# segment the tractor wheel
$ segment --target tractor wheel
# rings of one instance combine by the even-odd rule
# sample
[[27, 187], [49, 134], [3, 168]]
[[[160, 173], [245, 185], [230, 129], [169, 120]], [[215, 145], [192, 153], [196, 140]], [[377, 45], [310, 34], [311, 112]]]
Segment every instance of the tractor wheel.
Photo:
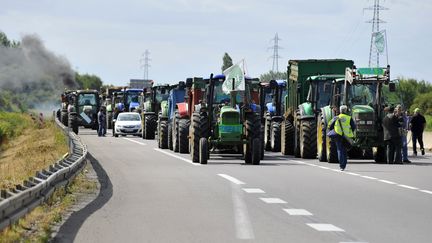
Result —
[[[261, 146], [261, 160], [265, 159], [264, 158], [265, 146], [264, 137], [265, 139], [265, 125], [261, 124], [260, 129], [261, 127], [260, 134], [260, 138], [261, 140], [259, 141], [262, 141]], [[243, 146], [239, 146], [242, 148], [243, 148]]]
[[147, 139], [155, 139], [155, 131], [157, 127], [157, 121], [156, 123], [157, 117], [154, 115], [145, 115], [144, 124], [144, 138]]
[[282, 129], [281, 134], [281, 153], [284, 155], [293, 155], [294, 151], [293, 149], [294, 147], [294, 128], [290, 120], [284, 119], [284, 120], [281, 125]]
[[363, 149], [362, 149], [359, 147], [352, 147], [351, 149], [347, 151], [347, 154], [350, 159], [361, 159], [363, 156]]
[[112, 112], [107, 112], [106, 120], [107, 122], [106, 128], [108, 129], [112, 129], [112, 119], [113, 117]]
[[300, 152], [301, 158], [314, 159], [315, 159], [317, 155], [317, 150], [316, 152], [317, 146], [317, 134], [316, 121], [311, 119], [309, 120], [302, 120], [301, 122], [300, 133]]
[[166, 120], [162, 120], [164, 121], [160, 121], [160, 131], [158, 136], [159, 140], [160, 148], [165, 149], [169, 148], [168, 147], [168, 125]]
[[173, 123], [169, 122], [167, 124], [168, 129], [167, 130], [168, 148], [168, 149], [173, 150], [173, 146], [172, 133], [172, 124]]
[[258, 165], [260, 164], [261, 154], [261, 143], [260, 138], [254, 138], [252, 144], [252, 164], [254, 165]]
[[179, 144], [178, 127], [178, 120], [175, 116], [173, 119], [172, 133], [173, 143], [173, 151], [175, 152], [179, 152]]
[[372, 159], [374, 158], [373, 154], [373, 150], [372, 148], [368, 148], [363, 150], [363, 156], [362, 154], [363, 159]]
[[338, 155], [337, 151], [336, 142], [332, 139], [328, 137], [327, 136], [326, 150], [328, 163], [338, 163]]
[[68, 127], [72, 129], [72, 131], [76, 134], [78, 134], [79, 130], [78, 126], [78, 122], [76, 113], [74, 114], [69, 114], [68, 117]]
[[271, 120], [270, 116], [266, 116], [265, 120], [264, 131], [264, 142], [265, 150], [267, 151], [271, 151], [272, 148], [271, 143], [272, 142], [271, 135], [272, 135], [271, 130]]
[[201, 138], [200, 137], [199, 144], [199, 162], [202, 164], [207, 164], [209, 154], [208, 153], [208, 143], [207, 138], [203, 138], [205, 137]]
[[68, 125], [68, 115], [67, 111], [63, 110], [61, 112], [60, 118], [61, 117], [60, 119], [63, 125], [67, 127]]
[[255, 138], [259, 139], [260, 137], [260, 133], [259, 135], [260, 127], [259, 129], [260, 124], [259, 117], [254, 115], [255, 114], [250, 114], [246, 116], [245, 126], [247, 143], [245, 144], [244, 145], [244, 150], [243, 148], [244, 154], [244, 159], [246, 164], [250, 164], [254, 161], [252, 160], [253, 154], [253, 142]]
[[61, 120], [61, 111], [59, 108], [56, 112], [56, 117], [60, 122]]
[[271, 150], [274, 152], [280, 152], [281, 150], [281, 123], [276, 121], [272, 121], [274, 122], [271, 122]]
[[377, 149], [374, 155], [374, 159], [376, 163], [387, 163], [386, 147], [384, 146], [380, 146], [382, 147], [377, 147]]
[[193, 113], [190, 128], [191, 128], [190, 133], [190, 139], [189, 143], [190, 149], [189, 153], [190, 152], [192, 159], [193, 162], [200, 162], [200, 157], [199, 159], [200, 154], [199, 150], [200, 146], [200, 139], [203, 138], [208, 138], [207, 129], [208, 131], [208, 123], [207, 114], [205, 113]]
[[178, 125], [179, 135], [178, 133], [179, 139], [179, 152], [182, 153], [188, 153], [189, 151], [189, 138], [188, 140], [189, 132], [190, 120], [188, 119], [179, 119], [178, 121]]
[[327, 161], [326, 144], [326, 138], [327, 140], [326, 131], [326, 127], [325, 120], [322, 114], [319, 114], [317, 124], [317, 150], [318, 160], [321, 162], [325, 162]]
[[[300, 152], [300, 136], [301, 122], [299, 119], [295, 118], [294, 123], [294, 156], [298, 158], [301, 157]], [[297, 113], [297, 114], [296, 118], [297, 117], [301, 116]]]

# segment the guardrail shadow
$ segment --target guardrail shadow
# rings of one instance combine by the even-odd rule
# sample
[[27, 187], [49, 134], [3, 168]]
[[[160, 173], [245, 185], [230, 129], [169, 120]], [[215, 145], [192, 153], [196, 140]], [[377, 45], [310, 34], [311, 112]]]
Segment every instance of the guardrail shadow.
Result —
[[60, 228], [58, 232], [51, 242], [74, 242], [77, 233], [87, 218], [102, 207], [109, 201], [113, 194], [113, 186], [106, 172], [97, 160], [89, 152], [87, 156], [91, 163], [97, 175], [100, 186], [100, 191], [96, 199], [95, 199], [82, 209], [71, 214], [69, 218], [66, 221]]

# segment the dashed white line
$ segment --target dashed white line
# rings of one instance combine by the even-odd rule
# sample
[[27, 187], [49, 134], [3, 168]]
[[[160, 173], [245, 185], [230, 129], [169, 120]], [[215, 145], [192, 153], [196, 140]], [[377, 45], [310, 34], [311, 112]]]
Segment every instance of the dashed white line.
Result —
[[312, 216], [313, 214], [308, 211], [304, 209], [282, 209], [290, 215], [295, 216]]
[[162, 153], [175, 158], [179, 159], [195, 166], [199, 166], [200, 164], [198, 163], [194, 163], [190, 160], [177, 155], [171, 153], [158, 148], [154, 148], [154, 150]]
[[234, 214], [235, 216], [236, 235], [238, 239], [246, 240], [249, 239], [254, 239], [254, 234], [252, 224], [251, 224], [246, 203], [245, 202], [243, 196], [244, 193], [240, 190], [241, 186], [237, 184], [232, 183], [232, 194]]
[[262, 189], [256, 188], [243, 188], [244, 191], [248, 193], [265, 193]]
[[397, 186], [409, 189], [415, 190], [419, 190], [419, 188], [406, 185], [400, 184], [397, 185]]
[[426, 190], [420, 190], [420, 191], [428, 194], [432, 194], [432, 191]]
[[344, 232], [344, 230], [331, 224], [324, 224], [308, 223], [307, 225], [314, 229], [318, 231], [331, 231], [340, 232]]
[[377, 180], [377, 178], [369, 176], [360, 176], [363, 178], [373, 180]]
[[378, 181], [388, 184], [392, 184], [390, 185], [398, 184], [396, 183], [391, 181], [385, 180], [380, 180]]
[[347, 174], [355, 176], [359, 176], [361, 175], [353, 172], [344, 172]]
[[128, 138], [124, 138], [124, 139], [138, 144], [146, 146], [144, 145], [146, 145], [148, 144], [140, 142], [139, 142], [135, 140]]
[[281, 199], [277, 198], [259, 198], [263, 201], [269, 204], [286, 204], [287, 202]]
[[217, 174], [220, 176], [235, 184], [240, 185], [244, 185], [245, 183], [231, 176], [224, 174]]

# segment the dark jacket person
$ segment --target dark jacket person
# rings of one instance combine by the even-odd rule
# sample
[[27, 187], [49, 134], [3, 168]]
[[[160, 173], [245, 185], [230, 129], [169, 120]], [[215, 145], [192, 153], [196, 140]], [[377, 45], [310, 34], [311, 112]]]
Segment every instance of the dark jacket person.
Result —
[[401, 164], [402, 162], [401, 154], [402, 142], [402, 138], [399, 129], [401, 126], [398, 116], [394, 114], [394, 108], [385, 108], [388, 112], [386, 116], [384, 117], [382, 125], [383, 126], [384, 138], [387, 144], [387, 162], [390, 164], [396, 163]]

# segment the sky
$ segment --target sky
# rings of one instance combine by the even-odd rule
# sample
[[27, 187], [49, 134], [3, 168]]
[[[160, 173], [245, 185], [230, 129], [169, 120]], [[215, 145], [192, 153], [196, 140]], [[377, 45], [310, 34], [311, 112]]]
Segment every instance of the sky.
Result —
[[[249, 76], [256, 77], [272, 69], [272, 38], [278, 32], [280, 49], [279, 70], [284, 72], [290, 59], [342, 58], [354, 60], [357, 67], [364, 67], [368, 65], [371, 32], [372, 26], [365, 22], [371, 19], [373, 12], [363, 9], [374, 4], [374, 0], [268, 0], [264, 1], [252, 0], [125, 0], [121, 1], [99, 0], [0, 0], [0, 30], [6, 33], [9, 38], [18, 40], [26, 34], [35, 34], [40, 37], [47, 48], [68, 59], [74, 69], [81, 73], [97, 74], [106, 84], [125, 85], [131, 78], [144, 78], [140, 60], [147, 48], [150, 52], [149, 78], [159, 83], [175, 83], [188, 77], [205, 76], [221, 72], [222, 58], [226, 51], [235, 62], [245, 59], [246, 71]], [[380, 17], [387, 22], [380, 27], [387, 32], [388, 55], [392, 79], [400, 76], [431, 81], [432, 69], [429, 65], [429, 60], [432, 56], [432, 17], [432, 0], [380, 0], [381, 4], [390, 10], [380, 12]], [[382, 64], [387, 65], [386, 58], [382, 57]]]

